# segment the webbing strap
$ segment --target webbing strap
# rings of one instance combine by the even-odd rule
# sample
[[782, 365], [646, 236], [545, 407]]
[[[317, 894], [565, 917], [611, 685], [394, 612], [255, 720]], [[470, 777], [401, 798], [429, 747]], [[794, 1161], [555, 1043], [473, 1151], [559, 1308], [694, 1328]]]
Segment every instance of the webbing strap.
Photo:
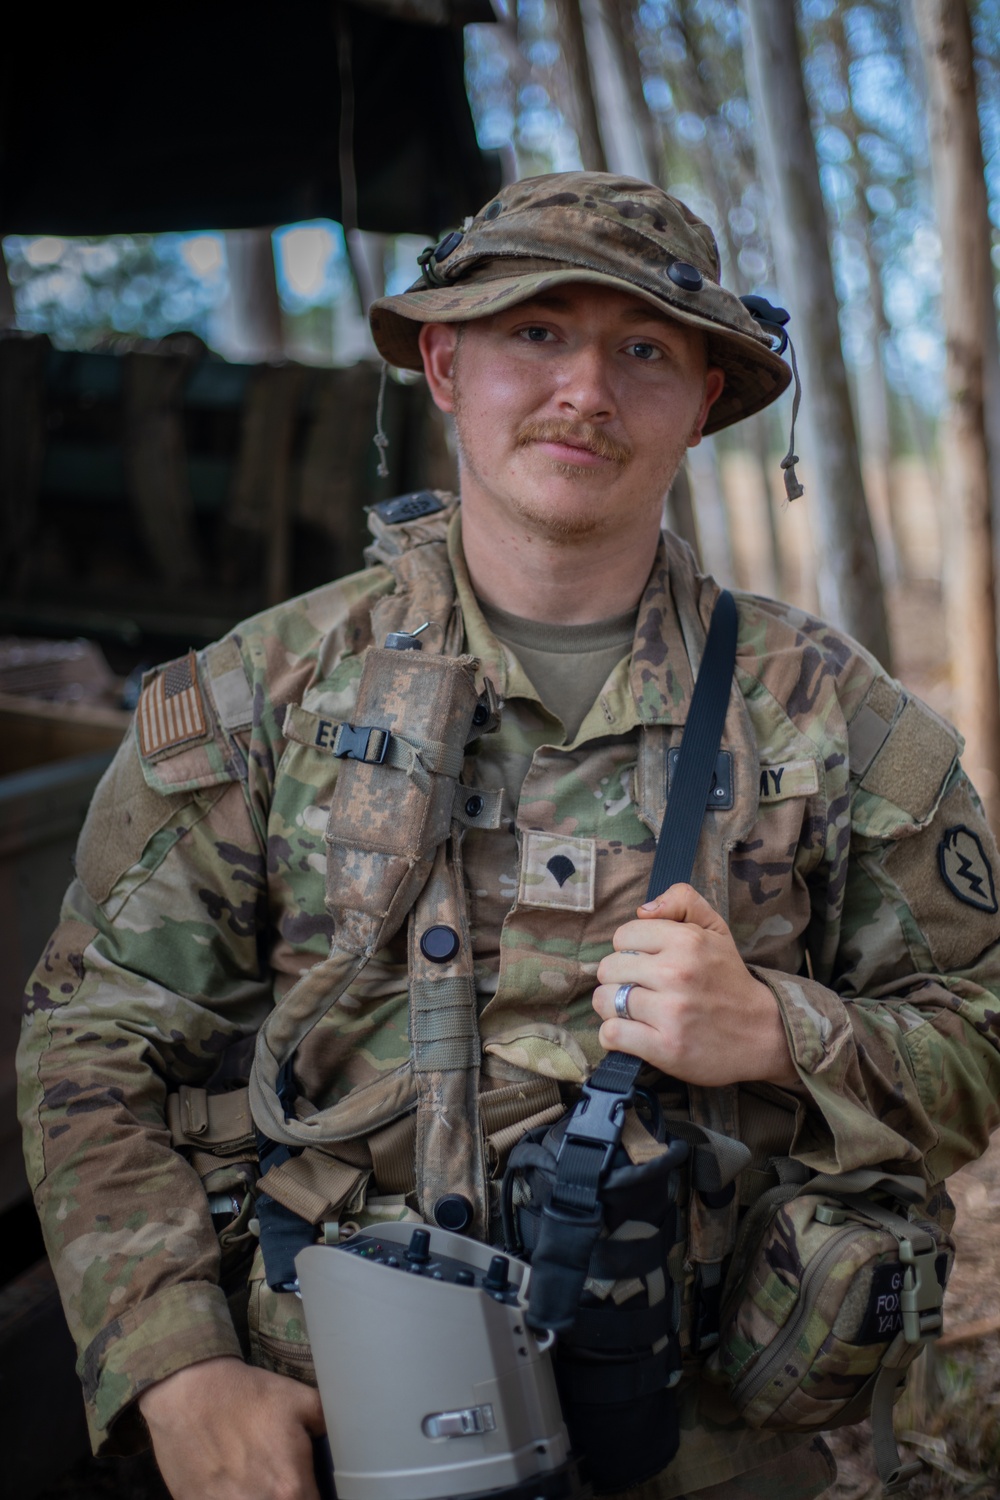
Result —
[[472, 978], [466, 975], [454, 975], [432, 981], [410, 980], [410, 1039], [416, 1067], [424, 1071], [474, 1068], [479, 1056], [478, 1030], [475, 1019], [475, 993]]
[[[643, 1060], [626, 1053], [608, 1053], [585, 1084], [560, 1147], [550, 1201], [546, 1205], [533, 1268], [527, 1323], [565, 1333], [572, 1325], [589, 1258], [584, 1241], [594, 1248], [600, 1229], [599, 1187], [621, 1137], [625, 1110], [632, 1097]], [[732, 686], [737, 636], [737, 611], [732, 595], [723, 589], [715, 605], [663, 819], [647, 892], [650, 901], [674, 884], [690, 879], [710, 791]]]

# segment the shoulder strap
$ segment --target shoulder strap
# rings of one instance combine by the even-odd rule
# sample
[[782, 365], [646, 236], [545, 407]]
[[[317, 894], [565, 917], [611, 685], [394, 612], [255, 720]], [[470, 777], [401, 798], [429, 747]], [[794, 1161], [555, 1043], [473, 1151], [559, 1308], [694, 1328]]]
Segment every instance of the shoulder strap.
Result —
[[[527, 1320], [530, 1326], [564, 1332], [572, 1326], [592, 1249], [602, 1224], [598, 1189], [620, 1140], [626, 1106], [631, 1100], [643, 1060], [626, 1053], [608, 1053], [591, 1076], [571, 1116], [559, 1152], [550, 1202], [545, 1207], [538, 1245], [533, 1256]], [[732, 594], [722, 590], [715, 605], [657, 845], [647, 895], [650, 901], [670, 886], [690, 879], [710, 790], [731, 691], [737, 640], [737, 612]]]

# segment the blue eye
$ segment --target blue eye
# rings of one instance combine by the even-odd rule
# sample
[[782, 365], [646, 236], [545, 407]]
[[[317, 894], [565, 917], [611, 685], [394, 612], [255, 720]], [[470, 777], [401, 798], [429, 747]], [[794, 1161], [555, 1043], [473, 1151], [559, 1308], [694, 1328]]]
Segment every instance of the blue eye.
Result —
[[531, 326], [521, 330], [521, 335], [530, 342], [541, 343], [547, 341], [550, 337], [550, 331], [542, 326]]
[[639, 359], [646, 362], [654, 360], [660, 357], [660, 352], [654, 344], [638, 341], [629, 346], [632, 353]]

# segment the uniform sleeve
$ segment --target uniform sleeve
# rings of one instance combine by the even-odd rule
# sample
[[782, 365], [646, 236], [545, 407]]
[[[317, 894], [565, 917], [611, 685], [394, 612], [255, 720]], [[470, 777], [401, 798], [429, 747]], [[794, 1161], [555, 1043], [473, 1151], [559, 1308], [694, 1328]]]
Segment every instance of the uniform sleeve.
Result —
[[165, 1121], [165, 1096], [180, 1084], [205, 1085], [227, 1047], [256, 1032], [271, 1003], [266, 967], [266, 875], [259, 841], [235, 765], [216, 760], [186, 787], [174, 761], [161, 763], [151, 786], [131, 735], [99, 787], [77, 852], [77, 878], [67, 895], [60, 923], [29, 983], [19, 1057], [19, 1103], [29, 1176], [47, 1247], [74, 1339], [94, 1446], [119, 1451], [135, 1442], [129, 1420], [112, 1427], [145, 1387], [193, 1362], [241, 1352], [219, 1281], [219, 1253], [204, 1191], [193, 1168], [173, 1149]]
[[870, 1165], [922, 1176], [933, 1186], [981, 1154], [1000, 1119], [1000, 924], [997, 895], [998, 850], [975, 793], [957, 761], [952, 763], [932, 804], [913, 817], [913, 797], [907, 787], [856, 788], [841, 890], [837, 890], [839, 943], [826, 982], [754, 968], [778, 999], [802, 1089], [792, 1154], [820, 1172], [843, 1172]]

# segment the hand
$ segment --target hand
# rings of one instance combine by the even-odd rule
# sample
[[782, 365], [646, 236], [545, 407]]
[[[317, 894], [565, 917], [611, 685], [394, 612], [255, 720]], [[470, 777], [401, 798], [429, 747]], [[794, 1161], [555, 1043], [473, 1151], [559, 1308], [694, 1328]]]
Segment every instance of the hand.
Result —
[[[598, 1037], [604, 1049], [633, 1053], [666, 1074], [692, 1084], [710, 1086], [763, 1080], [786, 1087], [798, 1081], [777, 1001], [770, 989], [751, 975], [741, 959], [727, 924], [692, 886], [679, 883], [637, 910], [637, 920], [623, 924], [614, 934], [614, 952], [602, 959], [592, 1005], [603, 1020]], [[618, 986], [628, 983], [635, 985], [628, 995], [629, 1020], [616, 1017], [613, 1000]]]
[[174, 1500], [320, 1500], [314, 1475], [312, 1437], [323, 1435], [325, 1425], [318, 1391], [308, 1385], [249, 1366], [234, 1357], [219, 1357], [186, 1367], [145, 1390], [137, 1403], [149, 1428], [159, 1469]]

